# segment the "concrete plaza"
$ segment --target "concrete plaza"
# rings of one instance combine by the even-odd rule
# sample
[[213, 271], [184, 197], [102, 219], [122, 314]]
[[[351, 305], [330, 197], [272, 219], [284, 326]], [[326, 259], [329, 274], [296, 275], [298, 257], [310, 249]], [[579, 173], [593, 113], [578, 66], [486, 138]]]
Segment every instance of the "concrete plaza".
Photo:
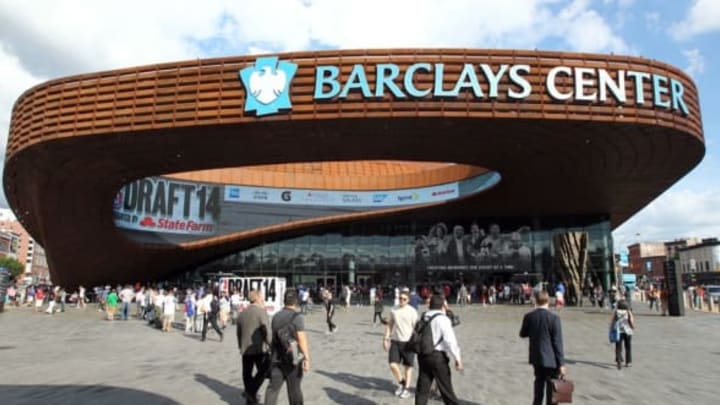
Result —
[[[184, 335], [181, 329], [165, 334], [138, 320], [108, 322], [92, 306], [85, 310], [69, 309], [53, 316], [12, 308], [0, 315], [0, 405], [27, 404], [243, 404], [240, 362], [234, 330], [229, 325], [223, 342], [211, 331], [203, 344], [197, 335]], [[633, 343], [634, 359], [632, 368], [617, 370], [614, 363], [614, 347], [607, 343], [609, 312], [594, 308], [566, 308], [561, 311], [569, 376], [575, 383], [575, 404], [716, 404], [720, 399], [720, 315], [690, 311], [685, 317], [664, 317], [643, 307], [636, 310], [637, 328]], [[382, 329], [371, 326], [372, 308], [367, 306], [337, 311], [336, 320], [340, 330], [334, 335], [325, 335], [324, 314], [318, 311], [306, 316], [306, 322], [313, 360], [311, 372], [304, 377], [303, 386], [306, 404], [410, 404], [413, 400], [396, 398], [381, 340]], [[517, 337], [522, 316], [531, 306], [457, 307], [463, 323], [456, 328], [466, 367], [464, 373], [452, 372], [456, 392], [465, 404], [514, 405], [531, 403], [532, 369], [527, 363], [527, 341]], [[280, 403], [287, 403], [284, 391]]]

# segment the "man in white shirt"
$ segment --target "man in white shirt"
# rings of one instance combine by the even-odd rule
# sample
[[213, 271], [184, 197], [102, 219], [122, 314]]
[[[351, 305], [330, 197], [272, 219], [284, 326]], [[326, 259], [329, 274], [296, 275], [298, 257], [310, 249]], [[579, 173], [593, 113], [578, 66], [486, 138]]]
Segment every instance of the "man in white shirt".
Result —
[[154, 309], [154, 319], [162, 319], [163, 313], [163, 308], [165, 300], [165, 291], [161, 288], [158, 293], [154, 297], [154, 303], [153, 301]]
[[144, 312], [146, 303], [145, 298], [145, 294], [144, 287], [141, 287], [139, 291], [135, 294], [136, 310], [136, 317], [141, 320], [144, 314]]
[[80, 285], [79, 288], [78, 293], [77, 308], [81, 308], [85, 309], [86, 307], [85, 298], [86, 300], [86, 290], [84, 286]]
[[[404, 290], [399, 296], [399, 306], [392, 310], [384, 333], [383, 346], [386, 351], [389, 351], [389, 362], [391, 371], [398, 385], [395, 395], [405, 399], [410, 396], [409, 389], [415, 358], [414, 352], [410, 351], [407, 343], [412, 335], [413, 329], [418, 319], [418, 315], [416, 311], [412, 306], [408, 305], [409, 299], [409, 292]], [[404, 374], [400, 369], [400, 362], [404, 367]]]
[[435, 346], [435, 350], [429, 354], [422, 354], [418, 355], [419, 365], [419, 373], [416, 392], [415, 405], [424, 405], [428, 402], [430, 390], [433, 380], [437, 380], [437, 385], [445, 404], [455, 404], [459, 403], [452, 386], [449, 363], [450, 357], [454, 358], [456, 370], [463, 371], [463, 366], [460, 351], [451, 321], [445, 314], [447, 310], [447, 303], [445, 297], [441, 294], [433, 294], [430, 299], [429, 310], [423, 315], [423, 319], [427, 320], [437, 314], [442, 314], [429, 321]]
[[119, 296], [121, 300], [122, 304], [122, 319], [126, 321], [128, 320], [130, 304], [134, 296], [134, 293], [132, 289], [129, 285], [126, 285], [120, 292]]
[[162, 331], [166, 332], [170, 332], [172, 327], [172, 323], [174, 320], [174, 316], [175, 314], [177, 301], [175, 296], [172, 291], [169, 291], [163, 302], [163, 308], [162, 317], [163, 321], [162, 326]]

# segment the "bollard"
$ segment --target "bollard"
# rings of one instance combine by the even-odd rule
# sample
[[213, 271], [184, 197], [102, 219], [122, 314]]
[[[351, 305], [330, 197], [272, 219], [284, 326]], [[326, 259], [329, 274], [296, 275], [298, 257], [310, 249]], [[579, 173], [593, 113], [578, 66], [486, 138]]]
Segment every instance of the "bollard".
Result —
[[709, 297], [708, 302], [708, 309], [710, 313], [714, 312], [714, 303], [712, 297]]

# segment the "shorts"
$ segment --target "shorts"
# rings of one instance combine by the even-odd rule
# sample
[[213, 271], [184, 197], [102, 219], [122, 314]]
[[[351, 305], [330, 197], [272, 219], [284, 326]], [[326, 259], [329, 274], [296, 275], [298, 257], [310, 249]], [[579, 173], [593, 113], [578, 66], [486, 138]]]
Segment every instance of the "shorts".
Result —
[[415, 362], [415, 353], [407, 349], [407, 342], [403, 342], [392, 340], [389, 351], [389, 363], [401, 363], [406, 366], [413, 367]]

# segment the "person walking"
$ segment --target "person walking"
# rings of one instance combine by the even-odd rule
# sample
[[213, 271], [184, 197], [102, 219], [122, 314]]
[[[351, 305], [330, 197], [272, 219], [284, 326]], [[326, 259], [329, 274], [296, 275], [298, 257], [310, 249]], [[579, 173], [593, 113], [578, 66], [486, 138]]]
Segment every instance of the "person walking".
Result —
[[86, 307], [86, 301], [85, 303], [86, 297], [86, 290], [84, 286], [80, 284], [78, 291], [78, 296], [77, 301], [76, 308], [80, 308], [85, 309]]
[[337, 331], [337, 325], [333, 321], [333, 317], [335, 313], [336, 306], [333, 300], [333, 295], [329, 290], [325, 290], [324, 295], [323, 293], [324, 304], [326, 312], [326, 321], [328, 326], [328, 330], [327, 334], [331, 334]]
[[127, 285], [120, 291], [119, 295], [122, 305], [121, 310], [122, 308], [122, 320], [127, 321], [129, 317], [129, 310], [134, 294], [131, 285]]
[[434, 294], [430, 297], [429, 310], [423, 314], [422, 319], [426, 322], [430, 322], [429, 326], [431, 329], [433, 342], [435, 343], [433, 352], [429, 354], [418, 354], [419, 372], [417, 383], [415, 405], [424, 405], [428, 403], [432, 384], [435, 380], [445, 404], [458, 404], [459, 402], [454, 392], [451, 379], [451, 373], [449, 363], [450, 357], [454, 358], [455, 367], [459, 372], [464, 369], [459, 346], [450, 319], [445, 315], [448, 307], [444, 294]]
[[143, 319], [143, 314], [144, 316], [146, 302], [145, 295], [145, 288], [141, 286], [135, 295], [136, 311], [136, 319]]
[[196, 302], [195, 298], [194, 293], [191, 289], [187, 289], [184, 301], [185, 327], [185, 333], [193, 333], [195, 330]]
[[383, 323], [382, 313], [384, 308], [383, 303], [380, 297], [376, 295], [374, 305], [373, 326], [375, 327], [379, 324]]
[[[273, 316], [271, 327], [273, 337], [270, 373], [270, 381], [265, 394], [265, 405], [275, 405], [282, 385], [286, 383], [288, 400], [290, 405], [303, 405], [303, 394], [301, 388], [302, 375], [310, 370], [310, 355], [308, 342], [304, 327], [304, 317], [297, 312], [298, 298], [296, 290], [288, 289], [284, 296], [284, 308]], [[299, 352], [303, 354], [303, 360], [296, 365], [283, 360], [287, 357], [279, 354], [286, 349], [279, 347], [278, 330], [289, 324], [293, 324]]]
[[[383, 347], [385, 351], [389, 352], [388, 359], [391, 372], [398, 386], [395, 395], [401, 398], [408, 398], [410, 395], [409, 388], [412, 375], [412, 371], [415, 361], [415, 354], [410, 350], [407, 343], [412, 335], [413, 329], [418, 319], [417, 311], [413, 307], [409, 305], [409, 294], [406, 292], [402, 292], [399, 297], [399, 306], [392, 310], [386, 326], [383, 341]], [[400, 364], [404, 365], [404, 370], [400, 371]]]
[[351, 302], [352, 290], [350, 286], [345, 284], [344, 289], [344, 306], [346, 311], [350, 308]]
[[170, 332], [172, 328], [172, 324], [174, 320], [176, 309], [177, 300], [172, 290], [169, 291], [164, 300], [162, 314], [162, 321], [163, 319], [162, 328], [162, 332]]
[[257, 392], [266, 377], [270, 362], [268, 351], [271, 343], [270, 325], [267, 313], [264, 307], [262, 293], [256, 290], [251, 290], [248, 294], [249, 306], [239, 313], [236, 322], [236, 330], [238, 341], [238, 345], [242, 358], [242, 375], [244, 387], [243, 395], [247, 404], [258, 404]]
[[42, 308], [45, 296], [45, 292], [44, 291], [41, 287], [39, 287], [35, 290], [34, 295], [34, 299], [35, 311], [38, 312], [42, 312]]
[[219, 301], [218, 301], [217, 297], [210, 292], [207, 292], [205, 297], [203, 299], [204, 311], [204, 315], [201, 342], [206, 340], [208, 321], [219, 336], [221, 343], [223, 339], [223, 334], [220, 328], [218, 327], [217, 320], [220, 309]]
[[310, 296], [309, 288], [301, 287], [298, 291], [300, 302], [300, 311], [303, 315], [308, 313], [308, 304]]
[[547, 292], [541, 291], [535, 294], [536, 309], [524, 316], [519, 334], [521, 338], [529, 338], [529, 363], [533, 365], [535, 378], [534, 383], [533, 405], [542, 405], [543, 399], [547, 393], [547, 405], [552, 405], [552, 388], [551, 379], [566, 375], [561, 324], [560, 317], [549, 310], [549, 297]]
[[110, 321], [114, 321], [115, 315], [117, 309], [118, 303], [118, 296], [116, 290], [113, 288], [109, 293], [106, 298], [107, 318]]
[[617, 303], [617, 308], [613, 313], [611, 320], [611, 327], [615, 322], [620, 334], [620, 338], [615, 344], [615, 359], [618, 370], [622, 368], [623, 359], [622, 352], [623, 345], [625, 349], [625, 367], [631, 367], [632, 363], [632, 351], [631, 345], [632, 337], [635, 326], [635, 321], [633, 313], [629, 308], [625, 300], [622, 300]]

